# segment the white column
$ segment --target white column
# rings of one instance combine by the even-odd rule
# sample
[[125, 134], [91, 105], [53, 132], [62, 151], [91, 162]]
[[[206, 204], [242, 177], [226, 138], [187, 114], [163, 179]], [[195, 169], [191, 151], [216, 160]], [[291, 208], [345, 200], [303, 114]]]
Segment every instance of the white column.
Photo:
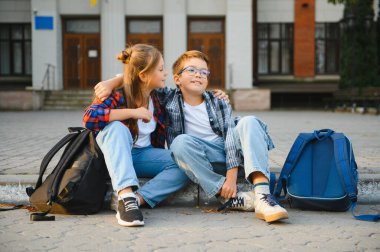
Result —
[[187, 47], [187, 29], [186, 22], [187, 24], [186, 9], [186, 0], [164, 0], [164, 6], [163, 10], [164, 14], [163, 20], [164, 44], [164, 54], [165, 66], [168, 72], [167, 85], [173, 87], [174, 87], [174, 82], [173, 80], [171, 67], [174, 62], [180, 55], [186, 51]]
[[226, 89], [231, 89], [252, 88], [252, 50], [253, 46], [252, 41], [252, 0], [227, 0], [226, 31], [226, 78]]
[[[49, 89], [63, 89], [62, 80], [62, 66], [61, 25], [59, 13], [58, 14], [57, 0], [31, 0], [32, 22], [32, 75], [33, 89], [41, 89], [45, 74], [47, 69], [47, 65], [49, 64], [53, 66], [50, 72], [49, 85]], [[43, 29], [35, 30], [35, 16], [48, 16], [53, 18], [53, 29]], [[46, 85], [48, 80], [44, 80]]]
[[101, 5], [101, 50], [101, 67], [102, 71], [101, 78], [103, 80], [108, 79], [114, 77], [116, 73], [121, 73], [123, 69], [122, 63], [115, 58], [125, 47], [126, 31], [125, 25], [124, 4], [124, 0], [111, 0], [109, 1], [98, 1]]

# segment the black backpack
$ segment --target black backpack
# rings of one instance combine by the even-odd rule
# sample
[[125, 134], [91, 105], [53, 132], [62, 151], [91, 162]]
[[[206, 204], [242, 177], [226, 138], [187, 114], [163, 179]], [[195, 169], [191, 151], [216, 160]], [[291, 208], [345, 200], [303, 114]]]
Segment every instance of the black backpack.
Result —
[[[60, 140], [46, 155], [42, 161], [40, 168], [39, 177], [34, 188], [30, 187], [26, 189], [31, 204], [43, 213], [35, 213], [31, 215], [31, 220], [54, 220], [54, 216], [44, 216], [49, 213], [64, 214], [93, 214], [99, 211], [102, 207], [109, 177], [102, 152], [96, 143], [94, 132], [80, 127], [72, 127], [68, 129], [70, 133]], [[66, 146], [59, 161], [49, 176], [42, 182], [44, 173], [49, 163], [55, 154], [66, 145]]]

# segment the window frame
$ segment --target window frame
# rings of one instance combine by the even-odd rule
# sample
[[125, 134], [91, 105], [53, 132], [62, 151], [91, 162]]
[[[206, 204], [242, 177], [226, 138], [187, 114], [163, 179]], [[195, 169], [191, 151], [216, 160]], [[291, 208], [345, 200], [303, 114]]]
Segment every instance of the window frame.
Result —
[[[8, 61], [9, 67], [9, 74], [2, 74], [0, 71], [0, 76], [3, 77], [31, 77], [32, 75], [32, 69], [29, 75], [26, 73], [25, 46], [28, 41], [30, 44], [30, 53], [31, 51], [30, 59], [32, 60], [32, 32], [31, 23], [0, 23], [0, 26], [7, 26], [8, 28], [8, 38], [6, 39], [0, 38], [0, 42], [8, 42], [9, 44], [9, 63]], [[21, 43], [21, 51], [22, 57], [21, 55], [22, 63], [21, 61], [22, 67], [21, 65], [22, 70], [21, 73], [15, 73], [14, 64], [15, 60], [13, 56], [14, 54], [14, 48], [16, 43]], [[21, 24], [22, 30], [22, 38], [20, 39], [16, 39], [12, 38], [12, 30], [13, 30], [15, 26], [20, 26]], [[30, 26], [30, 38], [25, 38], [25, 32], [26, 26]], [[1, 60], [0, 62], [0, 68], [1, 66]], [[32, 61], [31, 63], [32, 66]]]
[[[340, 68], [340, 37], [341, 39], [340, 23], [338, 22], [316, 22], [316, 26], [319, 25], [323, 25], [324, 29], [324, 34], [323, 38], [317, 38], [316, 35], [316, 31], [314, 36], [315, 42], [315, 74], [318, 75], [332, 75], [339, 74]], [[317, 45], [318, 41], [323, 41], [325, 47], [323, 57], [324, 55], [324, 60], [325, 62], [323, 72], [318, 72], [317, 55], [318, 57], [317, 50]], [[333, 44], [334, 45], [336, 49], [335, 60], [335, 71], [328, 71], [327, 57], [328, 55], [327, 45], [331, 45]], [[328, 27], [329, 25], [333, 25], [337, 26], [335, 28], [337, 32], [337, 36], [334, 38], [328, 37]]]
[[[279, 23], [271, 23], [265, 22], [267, 23], [257, 23], [257, 47], [256, 51], [257, 59], [257, 65], [256, 70], [258, 76], [279, 75], [283, 76], [284, 75], [293, 75], [294, 71], [293, 63], [294, 59], [294, 23], [289, 22]], [[267, 73], [260, 73], [259, 70], [260, 65], [259, 50], [260, 42], [267, 42], [268, 46], [267, 47], [267, 69], [268, 69]], [[279, 55], [278, 60], [279, 72], [271, 72], [271, 61], [272, 57], [271, 50], [271, 46], [272, 42], [278, 42], [279, 46], [279, 52], [278, 50]], [[282, 53], [283, 49], [283, 43], [288, 42], [290, 46], [289, 57], [289, 72], [283, 72], [284, 65], [283, 67], [283, 57]], [[279, 25], [279, 38], [271, 38], [271, 25]], [[261, 28], [262, 24], [266, 26], [266, 38], [260, 38], [260, 34], [258, 32]], [[292, 33], [288, 37], [284, 37], [282, 33], [283, 29], [289, 30], [291, 27]]]

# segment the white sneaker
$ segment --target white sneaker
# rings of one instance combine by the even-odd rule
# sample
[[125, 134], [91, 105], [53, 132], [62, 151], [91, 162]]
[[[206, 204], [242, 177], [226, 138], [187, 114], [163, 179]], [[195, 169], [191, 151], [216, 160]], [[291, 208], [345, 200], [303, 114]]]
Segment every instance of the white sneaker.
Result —
[[236, 197], [227, 200], [223, 198], [220, 197], [219, 200], [224, 204], [217, 210], [223, 210], [227, 208], [231, 210], [248, 211], [254, 211], [254, 206], [255, 196], [254, 192], [238, 192]]
[[257, 198], [256, 199], [254, 203], [255, 207], [255, 214], [257, 218], [264, 220], [267, 222], [272, 222], [288, 218], [288, 214], [286, 210], [278, 204], [273, 195], [269, 194], [261, 194], [261, 196]]

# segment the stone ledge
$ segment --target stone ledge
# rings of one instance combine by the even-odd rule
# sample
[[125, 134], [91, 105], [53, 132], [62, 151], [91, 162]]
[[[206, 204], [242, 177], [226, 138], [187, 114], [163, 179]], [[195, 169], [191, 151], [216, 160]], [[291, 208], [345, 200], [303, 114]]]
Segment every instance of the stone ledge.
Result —
[[233, 96], [233, 100], [234, 110], [237, 111], [257, 111], [270, 110], [271, 108], [271, 91], [268, 89], [255, 88], [253, 89], [243, 89], [234, 91]]
[[[25, 192], [26, 186], [34, 185], [38, 177], [37, 175], [0, 175], [0, 203], [28, 204], [28, 198]], [[198, 185], [191, 183], [189, 186], [177, 192], [160, 204], [167, 205], [176, 205], [199, 206], [211, 204], [217, 200], [214, 198], [209, 199], [203, 191]], [[361, 174], [358, 186], [358, 202], [362, 204], [371, 204], [380, 203], [380, 174]], [[238, 188], [242, 191], [247, 191], [252, 189], [250, 184], [248, 184], [242, 177], [238, 181]], [[105, 208], [110, 208], [112, 193], [112, 189], [110, 186], [105, 198]], [[150, 179], [140, 179], [140, 184], [143, 184]], [[277, 179], [279, 174], [276, 174]]]

